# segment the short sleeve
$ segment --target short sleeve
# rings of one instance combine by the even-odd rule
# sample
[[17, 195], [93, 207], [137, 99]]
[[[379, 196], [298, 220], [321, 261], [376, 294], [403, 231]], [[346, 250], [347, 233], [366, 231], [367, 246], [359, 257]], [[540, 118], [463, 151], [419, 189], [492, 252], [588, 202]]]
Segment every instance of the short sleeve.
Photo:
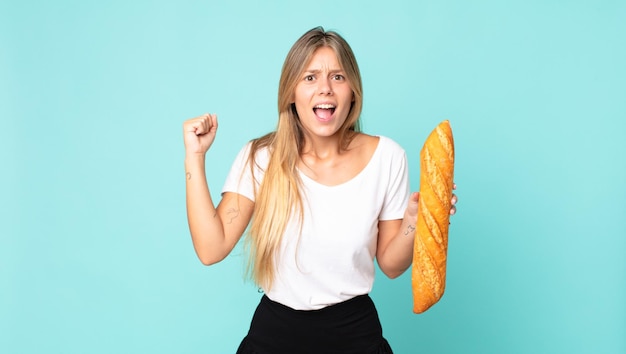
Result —
[[257, 152], [255, 157], [254, 176], [251, 170], [248, 161], [251, 147], [251, 143], [248, 143], [240, 150], [234, 161], [228, 174], [222, 189], [222, 193], [229, 192], [237, 193], [255, 202], [255, 192], [258, 188], [262, 179], [264, 173], [264, 169], [267, 163], [267, 154], [264, 149]]
[[393, 142], [391, 156], [389, 160], [388, 169], [388, 183], [386, 187], [386, 193], [383, 206], [379, 219], [385, 220], [403, 219], [410, 195], [410, 191], [408, 169], [408, 165], [406, 153], [397, 143]]

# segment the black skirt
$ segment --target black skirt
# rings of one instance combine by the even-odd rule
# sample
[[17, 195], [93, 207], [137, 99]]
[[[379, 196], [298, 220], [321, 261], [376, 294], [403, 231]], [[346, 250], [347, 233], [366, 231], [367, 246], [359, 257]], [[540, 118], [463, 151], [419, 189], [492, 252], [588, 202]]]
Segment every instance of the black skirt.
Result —
[[310, 353], [339, 354], [389, 354], [393, 351], [382, 335], [382, 328], [374, 303], [368, 295], [361, 295], [347, 301], [318, 310], [305, 311], [292, 309], [286, 306], [271, 300], [264, 294], [254, 314], [249, 331], [237, 350], [237, 354], [306, 354]]

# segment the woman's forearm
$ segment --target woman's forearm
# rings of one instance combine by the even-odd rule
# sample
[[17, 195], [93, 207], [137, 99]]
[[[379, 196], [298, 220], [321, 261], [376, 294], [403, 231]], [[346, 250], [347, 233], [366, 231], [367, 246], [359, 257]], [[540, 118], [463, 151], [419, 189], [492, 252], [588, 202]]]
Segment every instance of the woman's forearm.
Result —
[[416, 230], [416, 216], [405, 213], [404, 217], [401, 221], [400, 226], [395, 225], [394, 235], [383, 251], [378, 257], [378, 262], [381, 269], [388, 277], [395, 278], [404, 273], [412, 265], [413, 250], [413, 246]]
[[395, 278], [404, 273], [412, 263], [413, 249], [413, 244], [415, 239], [419, 193], [415, 192], [410, 195], [406, 210], [402, 219], [380, 223], [379, 221], [379, 249], [377, 252], [378, 262], [381, 269], [388, 277]]
[[225, 239], [223, 226], [220, 219], [217, 214], [216, 207], [212, 200], [205, 172], [205, 158], [203, 154], [192, 154], [185, 157], [186, 185], [186, 197], [187, 217], [193, 244], [197, 255], [202, 263], [206, 265], [212, 264], [220, 261], [228, 254], [228, 250], [225, 250]]

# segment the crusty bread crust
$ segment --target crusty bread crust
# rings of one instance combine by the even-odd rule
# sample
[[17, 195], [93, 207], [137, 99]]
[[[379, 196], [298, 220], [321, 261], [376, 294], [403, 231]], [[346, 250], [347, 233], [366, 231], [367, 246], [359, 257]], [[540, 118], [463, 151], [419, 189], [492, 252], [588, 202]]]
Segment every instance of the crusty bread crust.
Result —
[[446, 120], [438, 125], [431, 133], [426, 140], [420, 154], [420, 191], [419, 202], [412, 268], [413, 312], [422, 313], [439, 301], [444, 292], [445, 286], [449, 223], [453, 185], [454, 159], [454, 143], [450, 123]]

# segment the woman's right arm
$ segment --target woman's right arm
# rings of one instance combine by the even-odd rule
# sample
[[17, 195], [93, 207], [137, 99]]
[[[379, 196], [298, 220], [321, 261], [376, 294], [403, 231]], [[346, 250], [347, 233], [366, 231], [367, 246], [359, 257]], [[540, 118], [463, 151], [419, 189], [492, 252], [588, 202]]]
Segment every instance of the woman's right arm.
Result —
[[186, 155], [185, 159], [186, 181], [186, 201], [188, 222], [194, 248], [198, 257], [203, 264], [208, 265], [216, 263], [225, 258], [232, 250], [244, 232], [251, 218], [254, 206], [253, 202], [247, 198], [235, 193], [225, 192], [217, 208], [212, 200], [205, 173], [205, 157], [206, 153], [214, 141], [217, 130], [217, 115], [206, 114], [202, 116], [185, 121], [183, 125]]

